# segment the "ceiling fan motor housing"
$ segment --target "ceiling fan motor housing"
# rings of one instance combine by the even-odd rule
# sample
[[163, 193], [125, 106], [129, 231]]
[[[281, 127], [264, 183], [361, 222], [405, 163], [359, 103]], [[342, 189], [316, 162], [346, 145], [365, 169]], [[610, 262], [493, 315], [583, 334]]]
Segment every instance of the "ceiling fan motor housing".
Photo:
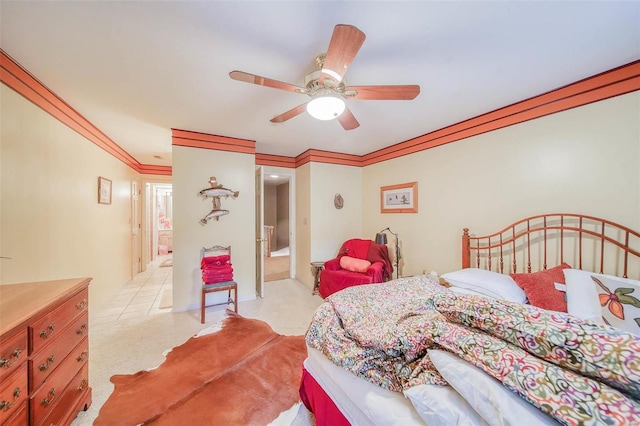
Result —
[[316, 96], [318, 91], [324, 91], [329, 90], [333, 92], [335, 96], [341, 96], [344, 94], [346, 85], [346, 79], [344, 79], [338, 83], [334, 80], [326, 76], [322, 82], [321, 79], [321, 70], [315, 70], [305, 76], [305, 86], [308, 90], [307, 94], [312, 97]]

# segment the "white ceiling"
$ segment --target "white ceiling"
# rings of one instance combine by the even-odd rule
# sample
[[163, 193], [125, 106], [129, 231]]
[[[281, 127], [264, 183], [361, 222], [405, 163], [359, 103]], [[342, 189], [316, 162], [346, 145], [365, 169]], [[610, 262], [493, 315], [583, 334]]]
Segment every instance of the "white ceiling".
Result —
[[[392, 145], [625, 64], [640, 59], [640, 1], [588, 1], [392, 1], [382, 2], [282, 1], [0, 1], [0, 47], [48, 87], [143, 164], [171, 165], [171, 128], [255, 140], [257, 153], [295, 156], [310, 148], [360, 155]], [[235, 69], [298, 85], [313, 68], [315, 56], [326, 51], [335, 24], [352, 24], [368, 36], [345, 78], [352, 85], [420, 84], [422, 93], [413, 101], [347, 101], [361, 127], [345, 132], [337, 121], [320, 122], [305, 113], [282, 124], [270, 124], [270, 118], [309, 100], [305, 95], [230, 80], [228, 73]]]

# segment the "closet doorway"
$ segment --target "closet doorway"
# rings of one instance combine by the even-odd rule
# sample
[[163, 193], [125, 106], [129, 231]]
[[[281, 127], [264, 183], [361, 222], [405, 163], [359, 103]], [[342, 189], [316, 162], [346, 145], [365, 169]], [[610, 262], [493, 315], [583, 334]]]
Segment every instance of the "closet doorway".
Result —
[[263, 188], [264, 226], [264, 249], [263, 258], [264, 282], [274, 281], [291, 278], [292, 274], [292, 231], [291, 227], [292, 219], [291, 215], [292, 207], [292, 178], [290, 174], [272, 171], [265, 167], [263, 174], [264, 190]]

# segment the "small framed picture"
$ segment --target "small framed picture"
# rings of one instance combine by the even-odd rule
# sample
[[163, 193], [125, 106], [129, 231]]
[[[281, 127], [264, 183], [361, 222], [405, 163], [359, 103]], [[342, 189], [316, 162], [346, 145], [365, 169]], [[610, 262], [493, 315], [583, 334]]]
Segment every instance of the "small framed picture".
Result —
[[102, 177], [98, 177], [98, 203], [103, 204], [111, 204], [112, 194], [112, 180]]
[[381, 187], [380, 191], [381, 213], [418, 213], [418, 194], [417, 190], [418, 186], [417, 182], [412, 182], [401, 184]]

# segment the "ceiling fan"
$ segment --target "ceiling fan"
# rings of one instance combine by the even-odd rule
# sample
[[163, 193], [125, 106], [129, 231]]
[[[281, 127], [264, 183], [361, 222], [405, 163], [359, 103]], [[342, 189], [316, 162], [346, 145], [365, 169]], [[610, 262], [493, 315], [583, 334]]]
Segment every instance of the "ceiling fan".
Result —
[[299, 86], [236, 70], [229, 73], [230, 77], [235, 80], [254, 84], [308, 95], [312, 99], [271, 119], [272, 123], [282, 123], [306, 111], [315, 118], [322, 120], [337, 119], [345, 130], [351, 130], [358, 127], [359, 123], [346, 105], [344, 100], [412, 100], [420, 93], [420, 86], [414, 85], [352, 86], [348, 86], [344, 77], [348, 69], [365, 40], [365, 34], [354, 26], [340, 24], [335, 26], [327, 52], [318, 56], [315, 61], [320, 68], [305, 76], [304, 86]]

